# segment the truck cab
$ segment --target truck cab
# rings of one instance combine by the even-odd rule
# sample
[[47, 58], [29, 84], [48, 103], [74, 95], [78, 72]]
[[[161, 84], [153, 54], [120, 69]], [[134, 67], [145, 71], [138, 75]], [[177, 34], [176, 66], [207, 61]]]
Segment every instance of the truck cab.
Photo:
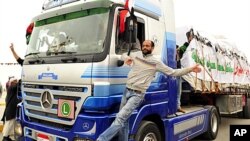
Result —
[[[33, 18], [34, 26], [23, 65], [22, 78], [22, 92], [19, 96], [23, 101], [18, 105], [17, 120], [15, 127], [16, 138], [20, 140], [31, 141], [35, 140], [52, 141], [94, 141], [105, 129], [109, 127], [119, 109], [119, 106], [126, 82], [127, 77], [130, 67], [126, 65], [118, 66], [117, 63], [121, 58], [122, 54], [128, 52], [128, 48], [123, 48], [120, 44], [119, 27], [121, 10], [124, 9], [124, 1], [116, 0], [69, 0], [55, 1], [51, 0], [44, 4], [42, 13]], [[168, 140], [182, 140], [194, 137], [209, 130], [210, 119], [218, 120], [218, 115], [213, 111], [215, 118], [210, 118], [211, 114], [210, 110], [215, 108], [196, 108], [189, 113], [181, 115], [176, 115], [177, 106], [176, 102], [177, 86], [177, 81], [175, 77], [166, 76], [162, 73], [157, 73], [154, 80], [150, 86], [146, 93], [144, 102], [132, 115], [129, 121], [129, 140], [136, 140], [151, 139], [159, 141]], [[156, 46], [153, 54], [167, 65], [176, 69], [175, 53], [176, 45], [173, 10], [173, 6], [171, 1], [166, 1], [166, 10], [161, 9], [162, 2], [158, 1], [148, 0], [143, 1], [136, 0], [134, 7], [137, 20], [137, 38], [139, 45], [146, 39], [150, 39], [154, 42]], [[217, 134], [218, 126], [216, 124], [212, 133]], [[183, 129], [181, 125], [185, 125]]]

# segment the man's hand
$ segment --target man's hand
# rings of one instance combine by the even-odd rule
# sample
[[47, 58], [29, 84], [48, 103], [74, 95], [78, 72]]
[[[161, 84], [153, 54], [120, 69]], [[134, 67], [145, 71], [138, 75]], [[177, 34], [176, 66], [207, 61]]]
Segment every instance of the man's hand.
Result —
[[198, 73], [201, 72], [201, 67], [200, 69], [199, 64], [196, 64], [196, 65], [192, 67], [192, 72]]
[[128, 58], [125, 60], [125, 64], [126, 64], [130, 66], [131, 65], [133, 61], [132, 58], [128, 57], [130, 58]]
[[14, 47], [13, 43], [11, 43], [10, 48], [11, 51], [14, 51]]

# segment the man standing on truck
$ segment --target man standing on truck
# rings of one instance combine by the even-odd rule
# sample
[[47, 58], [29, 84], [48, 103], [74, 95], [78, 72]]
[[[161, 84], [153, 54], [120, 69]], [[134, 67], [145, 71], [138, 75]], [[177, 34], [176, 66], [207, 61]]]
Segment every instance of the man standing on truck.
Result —
[[150, 40], [146, 40], [143, 42], [142, 49], [143, 57], [137, 57], [139, 56], [132, 57], [126, 56], [125, 63], [132, 66], [132, 68], [128, 75], [128, 79], [126, 84], [126, 88], [123, 95], [120, 107], [120, 111], [117, 114], [115, 119], [109, 128], [104, 131], [98, 138], [97, 141], [109, 141], [121, 130], [123, 133], [118, 137], [123, 141], [128, 141], [128, 120], [134, 110], [141, 104], [144, 99], [144, 96], [146, 91], [154, 78], [155, 73], [158, 71], [165, 73], [167, 75], [176, 76], [180, 76], [186, 74], [190, 72], [199, 72], [202, 70], [196, 65], [189, 68], [177, 69], [173, 69], [165, 65], [160, 61], [153, 57], [152, 52], [154, 49], [154, 42]]
[[[180, 62], [182, 57], [190, 43], [194, 37], [193, 33], [193, 29], [192, 29], [186, 33], [186, 35], [188, 42], [185, 42], [182, 46], [178, 47], [177, 48], [176, 53], [177, 51], [177, 68], [181, 68], [181, 62]], [[181, 75], [178, 79], [178, 87], [177, 102], [177, 111], [180, 112], [185, 113], [186, 111], [181, 108], [181, 98], [182, 90], [182, 86], [183, 78], [182, 80]]]
[[[13, 42], [12, 44], [11, 42], [10, 49], [14, 57], [18, 63], [22, 66], [23, 66], [24, 59], [20, 58], [18, 54], [16, 52], [14, 48]], [[26, 43], [28, 46], [32, 32], [33, 31], [34, 23], [32, 23], [27, 27], [26, 32]]]

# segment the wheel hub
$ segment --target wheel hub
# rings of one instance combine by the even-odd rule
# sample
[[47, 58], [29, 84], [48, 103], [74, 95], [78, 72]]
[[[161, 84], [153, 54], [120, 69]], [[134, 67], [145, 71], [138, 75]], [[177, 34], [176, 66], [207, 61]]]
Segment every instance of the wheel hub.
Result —
[[148, 133], [143, 140], [144, 141], [157, 141], [157, 138], [155, 134], [153, 133]]
[[217, 118], [215, 114], [212, 114], [212, 115], [211, 121], [212, 119], [211, 123], [212, 131], [214, 134], [217, 130], [217, 127], [218, 123]]

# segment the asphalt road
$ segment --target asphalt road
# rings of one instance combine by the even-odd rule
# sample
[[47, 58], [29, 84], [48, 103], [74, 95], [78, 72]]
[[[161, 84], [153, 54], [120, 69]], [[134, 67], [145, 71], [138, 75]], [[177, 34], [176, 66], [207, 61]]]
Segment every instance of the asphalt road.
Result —
[[[221, 124], [219, 126], [219, 131], [217, 137], [214, 141], [229, 141], [229, 129], [230, 125], [250, 125], [250, 119], [242, 119], [235, 116], [235, 117], [233, 116], [229, 116], [231, 117], [222, 117], [221, 122]], [[194, 139], [191, 141], [206, 141], [204, 140]]]

